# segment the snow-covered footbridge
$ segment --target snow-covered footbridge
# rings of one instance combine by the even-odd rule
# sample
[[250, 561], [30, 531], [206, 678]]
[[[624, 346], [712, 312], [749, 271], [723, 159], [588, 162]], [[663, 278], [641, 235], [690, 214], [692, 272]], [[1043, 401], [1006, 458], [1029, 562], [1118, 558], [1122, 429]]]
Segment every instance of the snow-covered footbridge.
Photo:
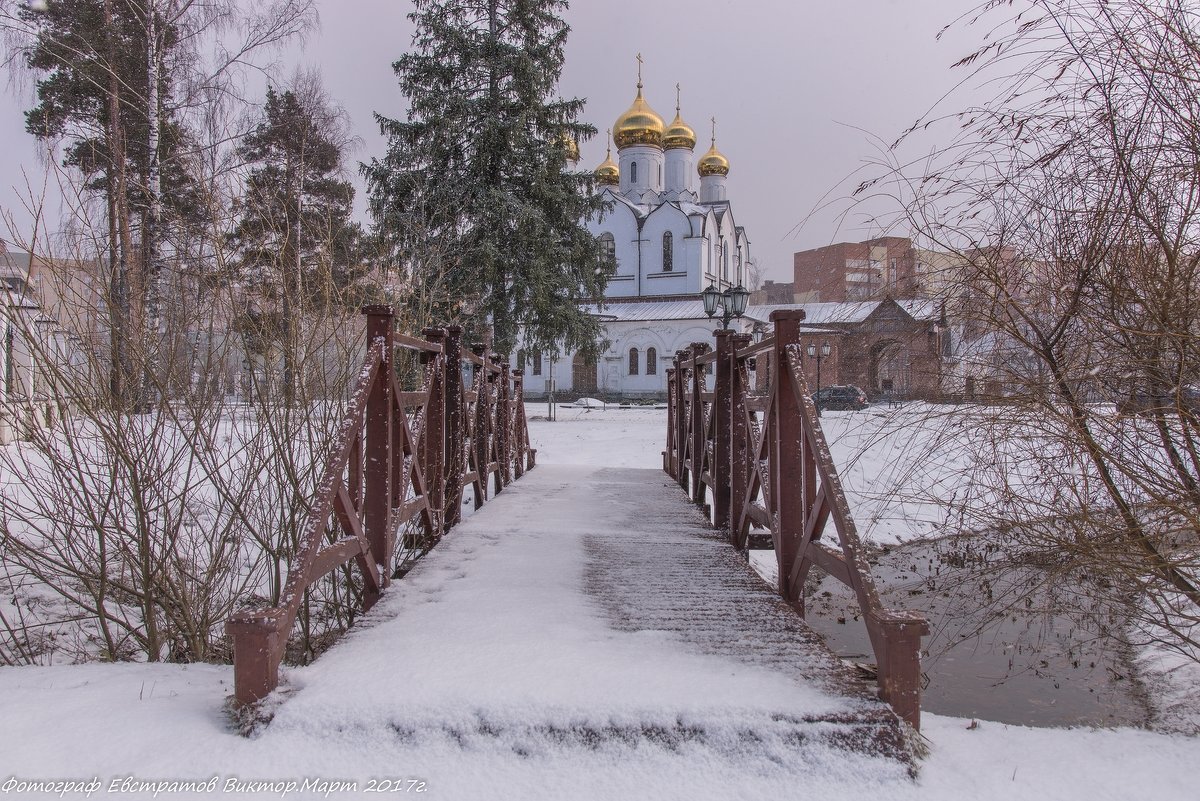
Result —
[[457, 527], [336, 646], [303, 672], [303, 686], [286, 686], [269, 729], [320, 737], [374, 729], [380, 741], [415, 750], [463, 748], [464, 759], [480, 767], [493, 760], [552, 756], [562, 751], [609, 755], [646, 749], [684, 754], [691, 765], [706, 751], [717, 762], [797, 766], [860, 759], [875, 771], [903, 773], [907, 756], [902, 726], [889, 708], [820, 643], [797, 614], [762, 581], [660, 471], [551, 465], [530, 472]]
[[[421, 748], [460, 748], [492, 760], [520, 758], [555, 749], [610, 754], [652, 746], [668, 753], [707, 753], [717, 762], [780, 764], [865, 760], [871, 771], [904, 772], [910, 765], [908, 725], [918, 726], [920, 617], [881, 608], [800, 369], [796, 314], [780, 316], [774, 336], [752, 346], [748, 337], [720, 331], [715, 351], [699, 345], [675, 356], [662, 470], [534, 464], [518, 373], [483, 345], [465, 353], [457, 329], [427, 331], [425, 340], [394, 334], [390, 308], [369, 307], [367, 355], [339, 440], [333, 445], [278, 607], [239, 614], [227, 624], [234, 641], [236, 702], [270, 712], [270, 730], [334, 738], [341, 732], [371, 732], [368, 741]], [[366, 614], [344, 639], [278, 692], [280, 663], [307, 586], [348, 562], [358, 564]], [[879, 695], [827, 649], [803, 622], [803, 584], [812, 565], [846, 582], [857, 594], [878, 661]], [[755, 529], [769, 535], [779, 559], [780, 587], [771, 589], [746, 564], [745, 547]], [[401, 391], [392, 362], [402, 347], [419, 354], [426, 378], [420, 392]], [[392, 557], [399, 545], [425, 553], [402, 580], [394, 580]], [[834, 523], [836, 543], [821, 541], [827, 520]]]

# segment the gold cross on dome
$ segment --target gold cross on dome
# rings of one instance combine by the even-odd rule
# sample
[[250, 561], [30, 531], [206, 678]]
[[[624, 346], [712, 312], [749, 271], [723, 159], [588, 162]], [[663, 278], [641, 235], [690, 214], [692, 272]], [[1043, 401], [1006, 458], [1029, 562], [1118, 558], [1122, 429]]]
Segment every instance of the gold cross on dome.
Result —
[[643, 59], [641, 53], [639, 52], [636, 57], [638, 64], [638, 87], [641, 88], [642, 86], [642, 71]]
[[712, 128], [712, 143], [715, 147], [715, 137], [716, 121], [715, 116], [711, 118]]
[[678, 114], [680, 110], [680, 98], [681, 88], [678, 82], [675, 87], [677, 91], [677, 101], [676, 108]]

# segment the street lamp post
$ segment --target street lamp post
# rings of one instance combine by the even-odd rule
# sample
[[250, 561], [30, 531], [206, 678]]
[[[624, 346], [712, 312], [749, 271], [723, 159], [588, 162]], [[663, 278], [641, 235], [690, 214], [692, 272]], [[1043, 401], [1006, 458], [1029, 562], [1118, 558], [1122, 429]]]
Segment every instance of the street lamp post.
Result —
[[702, 292], [705, 314], [712, 319], [717, 314], [718, 305], [720, 309], [722, 329], [728, 329], [730, 320], [744, 316], [750, 292], [740, 285], [723, 291], [718, 290], [715, 285], [712, 284]]
[[[814, 398], [819, 398], [821, 387], [821, 366], [823, 358], [828, 357], [831, 352], [831, 347], [827, 342], [821, 345], [819, 349], [814, 343], [809, 343], [807, 347], [807, 355], [811, 358], [815, 358], [817, 366], [817, 389]], [[815, 403], [817, 417], [821, 416], [821, 407], [819, 399]]]

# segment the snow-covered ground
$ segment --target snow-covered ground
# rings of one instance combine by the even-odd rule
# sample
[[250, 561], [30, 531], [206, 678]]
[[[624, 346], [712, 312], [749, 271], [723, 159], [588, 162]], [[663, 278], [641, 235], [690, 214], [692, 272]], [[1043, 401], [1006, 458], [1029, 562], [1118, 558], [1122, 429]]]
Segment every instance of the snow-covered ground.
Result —
[[[588, 607], [581, 594], [573, 594], [575, 566], [556, 548], [516, 547], [506, 552], [512, 563], [488, 565], [488, 547], [473, 547], [466, 537], [435, 551], [368, 616], [369, 623], [311, 667], [288, 671], [292, 694], [280, 702], [274, 723], [253, 739], [235, 733], [221, 707], [231, 690], [232, 670], [225, 666], [135, 664], [0, 668], [0, 798], [101, 797], [203, 797], [361, 797], [370, 790], [446, 799], [713, 799], [816, 796], [831, 801], [867, 798], [943, 800], [971, 799], [1079, 801], [1194, 798], [1200, 762], [1200, 738], [1132, 730], [1035, 729], [929, 715], [922, 722], [929, 749], [916, 779], [848, 753], [817, 753], [797, 761], [644, 738], [625, 745], [564, 738], [552, 727], [542, 729], [533, 749], [515, 747], [504, 729], [532, 699], [519, 693], [543, 688], [549, 703], [563, 710], [569, 697], [562, 690], [585, 659], [601, 667], [606, 679], [582, 690], [584, 699], [605, 705], [607, 715], [637, 725], [640, 711], [686, 698], [664, 670], [640, 684], [630, 681], [631, 660], [675, 659], [662, 650], [663, 635], [610, 633], [585, 614], [585, 626], [561, 628], [564, 612]], [[531, 419], [530, 434], [538, 451], [539, 481], [552, 478], [558, 465], [660, 468], [666, 412], [640, 409], [590, 410], [560, 408], [558, 422]], [[554, 589], [554, 603], [492, 629], [479, 628], [465, 611], [520, 602], [521, 583], [511, 584], [512, 597], [490, 595], [461, 578], [469, 571], [508, 573], [529, 570]], [[867, 417], [828, 414], [826, 425], [848, 485], [863, 504], [886, 501], [866, 480], [881, 465], [904, 471], [893, 445], [881, 440], [857, 460], [844, 449]], [[936, 509], [881, 506], [858, 522], [876, 537], [912, 537], [913, 520], [936, 526]], [[562, 650], [549, 650], [537, 675], [517, 676], [511, 668], [529, 631], [549, 631]], [[334, 693], [321, 679], [348, 671], [367, 686], [353, 687], [354, 715], [331, 718], [323, 701]], [[416, 718], [441, 711], [446, 736], [414, 739], [412, 731], [389, 725], [393, 709], [410, 709]], [[681, 664], [690, 684], [717, 696], [720, 660], [703, 659]], [[455, 679], [475, 675], [474, 695], [496, 691], [492, 710], [469, 709], [456, 702]], [[427, 626], [426, 636], [398, 639], [388, 624], [404, 615]], [[577, 514], [594, 522], [605, 518], [604, 500], [577, 500]], [[465, 524], [484, 539], [498, 503], [484, 508]], [[450, 654], [438, 631], [465, 633], [474, 646]], [[746, 688], [748, 706], [761, 705], [770, 682]], [[448, 674], [431, 673], [435, 655], [455, 666]], [[374, 636], [389, 641], [381, 652], [367, 650]], [[28, 781], [79, 781], [79, 785], [28, 785]], [[518, 537], [497, 521], [493, 534]], [[488, 659], [482, 680], [472, 661]], [[530, 403], [530, 416], [544, 415], [544, 408]], [[645, 647], [625, 652], [640, 635]], [[187, 789], [171, 782], [205, 783]]]

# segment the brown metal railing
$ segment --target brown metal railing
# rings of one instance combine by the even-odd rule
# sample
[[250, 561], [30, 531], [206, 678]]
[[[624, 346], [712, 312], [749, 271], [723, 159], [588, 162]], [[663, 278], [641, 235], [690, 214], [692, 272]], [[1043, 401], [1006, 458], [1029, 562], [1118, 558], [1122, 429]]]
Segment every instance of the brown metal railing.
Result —
[[[339, 432], [331, 448], [277, 607], [237, 613], [225, 625], [233, 643], [236, 703], [246, 705], [266, 697], [278, 684], [278, 668], [307, 588], [327, 573], [353, 561], [363, 576], [362, 610], [374, 605], [391, 579], [397, 534], [402, 525], [416, 520], [415, 546], [422, 550], [432, 547], [460, 519], [462, 491], [471, 486], [476, 508], [535, 465], [536, 451], [530, 448], [523, 401], [521, 371], [511, 371], [505, 359], [481, 344], [464, 354], [460, 328], [426, 329], [422, 339], [394, 333], [394, 311], [388, 306], [366, 306], [368, 351]], [[397, 347], [418, 353], [424, 373], [421, 391], [401, 392], [393, 365]], [[463, 362], [472, 365], [469, 387], [464, 385]]]
[[[876, 659], [880, 695], [900, 717], [919, 729], [921, 680], [920, 642], [929, 632], [928, 623], [917, 613], [884, 609], [804, 377], [799, 332], [803, 310], [773, 311], [774, 336], [752, 345], [750, 335], [718, 330], [715, 351], [703, 342], [677, 352], [673, 368], [668, 368], [668, 429], [663, 468], [711, 518], [715, 528], [727, 530], [734, 548], [746, 551], [752, 529], [770, 530], [778, 565], [778, 592], [803, 616], [805, 579], [814, 565], [854, 590]], [[830, 519], [837, 537], [837, 550], [821, 540]], [[711, 363], [715, 369], [713, 391], [708, 392], [704, 365]]]

